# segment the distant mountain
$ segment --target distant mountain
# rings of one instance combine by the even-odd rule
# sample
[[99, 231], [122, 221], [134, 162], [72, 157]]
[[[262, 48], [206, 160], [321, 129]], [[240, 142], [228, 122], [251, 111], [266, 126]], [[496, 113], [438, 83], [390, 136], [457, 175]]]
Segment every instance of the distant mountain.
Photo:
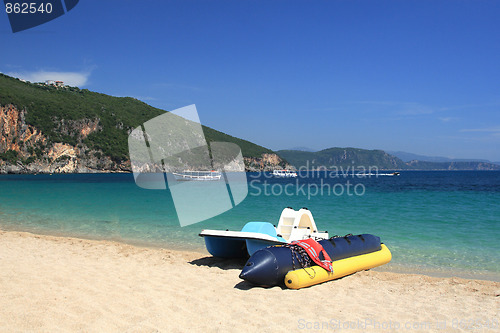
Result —
[[294, 147], [286, 149], [283, 150], [292, 150], [299, 151], [314, 152], [318, 150], [316, 150], [308, 147], [304, 147], [300, 146], [298, 147]]
[[310, 152], [294, 150], [283, 150], [277, 151], [278, 155], [285, 159], [297, 169], [302, 168], [312, 169], [322, 167], [329, 169], [340, 168], [347, 169], [347, 167], [353, 168], [363, 168], [376, 167], [380, 170], [500, 170], [500, 165], [481, 161], [456, 161], [436, 162], [413, 160], [406, 162], [399, 158], [381, 150], [368, 150], [356, 148], [340, 148], [336, 147], [323, 150], [316, 152]]
[[[75, 87], [58, 87], [46, 84], [33, 84], [0, 74], [0, 173], [31, 173], [130, 172], [131, 168], [128, 152], [128, 136], [132, 129], [157, 116], [166, 112], [129, 97], [115, 97]], [[446, 161], [438, 162], [417, 160], [423, 156], [413, 155], [406, 164], [402, 159], [380, 150], [367, 150], [355, 148], [330, 148], [315, 152], [305, 147], [299, 147], [295, 150], [280, 150], [277, 155], [273, 151], [245, 140], [233, 137], [210, 128], [203, 126], [204, 135], [208, 142], [221, 141], [235, 143], [241, 148], [247, 171], [272, 170], [278, 168], [289, 168], [287, 161], [298, 168], [304, 166], [310, 168], [324, 166], [328, 168], [337, 167], [366, 167], [375, 166], [382, 170], [500, 170], [500, 164], [493, 164], [486, 161], [464, 162]]]
[[500, 165], [495, 164], [487, 162], [474, 161], [466, 162], [462, 161], [454, 162], [435, 162], [419, 161], [415, 160], [410, 162], [406, 163], [410, 169], [415, 170], [451, 170], [455, 171], [462, 170], [500, 170]]
[[488, 160], [482, 159], [453, 159], [445, 157], [420, 155], [406, 152], [398, 151], [386, 151], [386, 152], [399, 158], [405, 162], [409, 162], [414, 160], [430, 162], [478, 162], [495, 163]]
[[407, 165], [403, 161], [396, 157], [388, 154], [381, 150], [368, 150], [356, 148], [342, 148], [336, 147], [314, 152], [310, 152], [294, 150], [283, 150], [277, 151], [278, 155], [285, 159], [296, 168], [305, 167], [309, 169], [321, 167], [325, 167], [331, 169], [335, 167], [340, 168], [353, 168], [363, 167], [367, 169], [371, 166], [381, 169], [406, 169]]

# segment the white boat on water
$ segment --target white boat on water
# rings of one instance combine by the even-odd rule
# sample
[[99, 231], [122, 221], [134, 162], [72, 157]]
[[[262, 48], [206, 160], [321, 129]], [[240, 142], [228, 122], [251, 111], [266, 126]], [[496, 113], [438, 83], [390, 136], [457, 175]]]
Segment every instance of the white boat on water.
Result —
[[173, 174], [176, 180], [189, 181], [213, 181], [220, 180], [222, 176], [221, 172], [213, 170], [211, 171], [185, 171], [177, 173], [173, 172], [172, 174]]
[[282, 170], [273, 170], [272, 176], [282, 178], [293, 178], [297, 177], [297, 173], [296, 172], [284, 169]]
[[355, 175], [358, 176], [362, 177], [369, 176], [399, 176], [402, 174], [399, 172], [395, 172], [391, 173], [369, 173], [362, 174], [360, 173]]

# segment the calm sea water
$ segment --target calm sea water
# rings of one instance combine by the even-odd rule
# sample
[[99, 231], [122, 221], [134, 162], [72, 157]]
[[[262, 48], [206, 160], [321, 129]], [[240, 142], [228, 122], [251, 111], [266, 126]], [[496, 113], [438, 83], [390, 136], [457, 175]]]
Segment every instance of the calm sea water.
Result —
[[248, 174], [249, 193], [246, 199], [232, 210], [205, 221], [184, 227], [180, 227], [169, 190], [147, 190], [136, 187], [132, 174], [62, 175], [0, 175], [0, 229], [26, 231], [37, 233], [114, 240], [136, 244], [194, 250], [204, 249], [204, 242], [198, 235], [200, 229], [221, 229], [240, 230], [248, 221], [268, 221], [276, 225], [282, 209], [288, 206], [295, 208], [309, 207], [320, 230], [327, 230], [331, 235], [370, 233], [380, 236], [393, 253], [393, 261], [382, 269], [435, 275], [471, 277], [500, 281], [500, 171], [469, 172], [404, 172], [399, 176], [374, 176], [359, 178], [351, 174], [347, 175], [304, 173], [297, 179], [274, 179], [260, 174]]

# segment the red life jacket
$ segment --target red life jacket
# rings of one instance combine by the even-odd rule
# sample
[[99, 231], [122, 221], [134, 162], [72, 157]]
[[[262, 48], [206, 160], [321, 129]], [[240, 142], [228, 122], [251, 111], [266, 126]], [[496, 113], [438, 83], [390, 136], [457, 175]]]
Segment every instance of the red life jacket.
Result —
[[[291, 244], [297, 245], [303, 248], [307, 253], [312, 260], [318, 265], [330, 272], [333, 272], [332, 261], [328, 254], [324, 249], [321, 244], [320, 244], [312, 238], [308, 238], [310, 239], [295, 241], [291, 242]], [[321, 260], [319, 256], [320, 253], [323, 253], [324, 260]]]

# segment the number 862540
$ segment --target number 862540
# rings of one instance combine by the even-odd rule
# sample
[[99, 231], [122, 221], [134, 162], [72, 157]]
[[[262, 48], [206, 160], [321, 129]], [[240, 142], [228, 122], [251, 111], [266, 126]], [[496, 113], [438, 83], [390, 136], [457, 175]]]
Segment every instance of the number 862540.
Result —
[[6, 13], [9, 14], [13, 13], [16, 14], [26, 14], [45, 13], [50, 14], [53, 10], [51, 2], [46, 3], [42, 3], [38, 5], [37, 3], [15, 3], [6, 3]]

